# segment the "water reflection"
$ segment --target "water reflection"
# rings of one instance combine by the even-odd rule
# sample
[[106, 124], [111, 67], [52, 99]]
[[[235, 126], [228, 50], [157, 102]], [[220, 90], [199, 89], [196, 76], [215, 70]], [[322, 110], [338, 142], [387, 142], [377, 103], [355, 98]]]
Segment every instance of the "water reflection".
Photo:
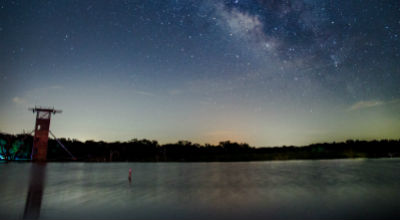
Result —
[[[0, 182], [0, 219], [148, 219], [260, 219], [296, 219], [300, 218], [313, 219], [398, 219], [400, 215], [400, 176], [398, 172], [400, 165], [400, 158], [387, 160], [352, 160], [300, 161], [224, 163], [51, 163], [45, 164], [11, 163], [0, 167], [0, 175], [8, 178]], [[129, 182], [129, 171], [131, 167], [131, 177]]]
[[42, 201], [43, 193], [45, 185], [46, 169], [46, 163], [32, 163], [32, 165], [30, 171], [30, 178], [28, 192], [25, 207], [23, 219], [39, 219]]

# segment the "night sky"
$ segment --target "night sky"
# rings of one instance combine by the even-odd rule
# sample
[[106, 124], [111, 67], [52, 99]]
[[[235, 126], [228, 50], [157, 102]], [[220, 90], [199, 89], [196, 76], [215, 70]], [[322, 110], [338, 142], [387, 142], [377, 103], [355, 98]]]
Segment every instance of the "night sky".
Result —
[[203, 144], [228, 140], [248, 143], [254, 146], [303, 145], [318, 142], [342, 141], [348, 139], [400, 139], [400, 1], [396, 0], [268, 0], [175, 0], [155, 1], [145, 0], [127, 1], [85, 0], [15, 1], [0, 1], [0, 132], [16, 133], [33, 130], [35, 117], [27, 107], [48, 106], [64, 110], [52, 118], [51, 130], [58, 136], [86, 140], [125, 141], [134, 138], [154, 139], [164, 143], [186, 140]]

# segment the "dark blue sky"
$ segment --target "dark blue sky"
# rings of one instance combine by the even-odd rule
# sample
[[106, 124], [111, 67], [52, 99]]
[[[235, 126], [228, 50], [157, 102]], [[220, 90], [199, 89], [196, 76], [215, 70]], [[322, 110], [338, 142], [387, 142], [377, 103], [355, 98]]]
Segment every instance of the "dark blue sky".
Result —
[[16, 133], [33, 128], [34, 116], [26, 110], [30, 105], [53, 106], [64, 110], [63, 115], [56, 115], [52, 123], [52, 129], [57, 135], [85, 140], [90, 139], [111, 141], [144, 138], [156, 139], [163, 143], [185, 139], [201, 143], [213, 143], [224, 140], [241, 141], [258, 146], [293, 144], [298, 145], [321, 141], [338, 141], [350, 138], [369, 139], [400, 138], [400, 1], [360, 1], [297, 0], [281, 1], [271, 0], [193, 1], [189, 0], [149, 1], [6, 1], [0, 2], [0, 131]]

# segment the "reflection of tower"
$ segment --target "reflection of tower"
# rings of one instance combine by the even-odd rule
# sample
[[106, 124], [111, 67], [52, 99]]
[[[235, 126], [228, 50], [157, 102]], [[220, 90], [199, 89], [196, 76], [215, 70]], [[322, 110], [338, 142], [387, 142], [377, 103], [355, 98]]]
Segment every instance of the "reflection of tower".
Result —
[[33, 113], [37, 113], [36, 117], [35, 132], [32, 151], [31, 158], [35, 161], [46, 161], [47, 153], [48, 137], [50, 125], [51, 114], [61, 113], [61, 110], [50, 109], [40, 108], [35, 107], [30, 109]]
[[45, 186], [46, 172], [46, 163], [32, 163], [30, 173], [30, 179], [28, 192], [26, 200], [24, 214], [23, 219], [39, 219], [42, 201], [43, 194]]

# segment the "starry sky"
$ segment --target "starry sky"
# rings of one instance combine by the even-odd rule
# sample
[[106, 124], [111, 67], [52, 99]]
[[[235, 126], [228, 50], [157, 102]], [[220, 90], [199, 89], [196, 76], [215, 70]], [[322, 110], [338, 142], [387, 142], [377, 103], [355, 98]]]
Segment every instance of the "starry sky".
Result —
[[27, 108], [35, 106], [51, 106], [64, 111], [52, 118], [51, 129], [57, 136], [85, 140], [125, 141], [134, 138], [154, 139], [164, 143], [186, 140], [199, 143], [217, 143], [224, 140], [246, 142], [253, 146], [304, 145], [317, 142], [330, 142], [351, 139], [399, 139], [400, 133], [400, 2], [396, 0], [169, 0], [162, 1], [144, 0], [96, 0], [90, 1], [80, 0], [16, 1], [6, 0], [0, 3], [0, 132], [19, 133], [33, 130], [35, 117]]

